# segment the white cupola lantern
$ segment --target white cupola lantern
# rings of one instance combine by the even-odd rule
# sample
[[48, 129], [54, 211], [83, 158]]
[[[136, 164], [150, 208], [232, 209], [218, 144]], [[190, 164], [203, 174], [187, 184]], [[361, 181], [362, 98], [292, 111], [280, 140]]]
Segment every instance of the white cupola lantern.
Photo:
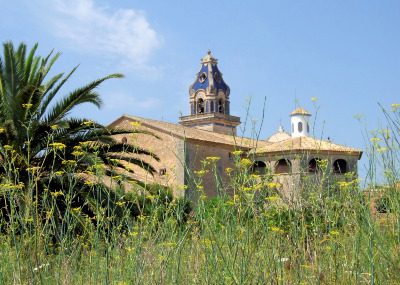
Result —
[[309, 121], [311, 114], [304, 109], [303, 108], [299, 108], [295, 110], [289, 115], [291, 118], [291, 136], [294, 137], [309, 137], [310, 129], [310, 125]]

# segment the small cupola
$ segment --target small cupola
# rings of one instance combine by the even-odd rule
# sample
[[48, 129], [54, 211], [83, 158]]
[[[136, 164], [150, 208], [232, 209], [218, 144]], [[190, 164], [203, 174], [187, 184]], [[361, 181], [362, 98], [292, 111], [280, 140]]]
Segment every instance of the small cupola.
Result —
[[292, 131], [291, 133], [292, 137], [309, 137], [310, 129], [310, 125], [309, 121], [311, 114], [304, 109], [302, 108], [298, 108], [292, 112], [289, 116], [291, 117], [291, 125]]

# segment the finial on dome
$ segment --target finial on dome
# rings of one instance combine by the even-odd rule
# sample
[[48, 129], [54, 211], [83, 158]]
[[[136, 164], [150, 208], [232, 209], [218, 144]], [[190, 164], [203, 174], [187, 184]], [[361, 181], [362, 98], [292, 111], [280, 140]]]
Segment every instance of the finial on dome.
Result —
[[211, 54], [211, 50], [209, 48], [207, 51], [208, 56], [209, 55]]

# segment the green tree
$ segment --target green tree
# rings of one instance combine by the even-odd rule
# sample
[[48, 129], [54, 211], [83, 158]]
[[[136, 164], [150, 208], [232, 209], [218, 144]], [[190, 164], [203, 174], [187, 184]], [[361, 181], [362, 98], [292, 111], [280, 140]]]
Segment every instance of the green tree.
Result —
[[153, 174], [154, 170], [150, 164], [123, 153], [134, 153], [152, 156], [157, 159], [154, 155], [142, 148], [116, 142], [110, 135], [132, 132], [131, 130], [111, 129], [85, 118], [76, 118], [70, 117], [71, 110], [85, 102], [101, 108], [102, 102], [100, 95], [94, 90], [103, 82], [112, 78], [123, 78], [122, 74], [113, 74], [96, 80], [65, 95], [60, 99], [55, 100], [61, 89], [78, 67], [73, 68], [68, 74], [60, 73], [48, 79], [50, 70], [61, 54], [52, 52], [46, 57], [36, 56], [37, 44], [28, 52], [26, 44], [21, 43], [16, 50], [12, 42], [5, 42], [3, 46], [4, 55], [0, 59], [0, 171], [3, 186], [0, 194], [5, 198], [11, 187], [18, 188], [17, 204], [20, 209], [27, 206], [21, 201], [36, 201], [44, 211], [46, 204], [39, 197], [45, 197], [45, 189], [65, 189], [67, 184], [74, 192], [68, 206], [64, 200], [58, 206], [58, 210], [62, 215], [73, 206], [81, 206], [85, 208], [81, 215], [95, 215], [98, 205], [108, 206], [110, 197], [115, 201], [121, 199], [114, 190], [107, 192], [107, 187], [95, 187], [87, 183], [88, 176], [82, 173], [94, 173], [93, 167], [101, 166], [106, 177], [97, 180], [95, 184], [102, 184], [107, 176], [115, 176], [116, 169], [120, 168], [127, 162], [136, 164]]

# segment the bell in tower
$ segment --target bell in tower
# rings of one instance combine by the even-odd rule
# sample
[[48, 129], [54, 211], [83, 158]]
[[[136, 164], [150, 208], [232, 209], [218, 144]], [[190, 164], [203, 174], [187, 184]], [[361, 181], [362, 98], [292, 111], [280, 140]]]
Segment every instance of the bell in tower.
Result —
[[229, 102], [230, 88], [224, 81], [222, 75], [218, 68], [218, 60], [211, 55], [211, 51], [209, 49], [206, 56], [201, 61], [201, 67], [199, 72], [197, 73], [195, 82], [189, 87], [190, 103], [190, 116], [183, 116], [179, 118], [179, 123], [184, 126], [193, 127], [214, 132], [226, 134], [232, 134], [236, 135], [236, 128], [240, 123], [240, 118], [235, 116], [230, 116], [230, 100]]

